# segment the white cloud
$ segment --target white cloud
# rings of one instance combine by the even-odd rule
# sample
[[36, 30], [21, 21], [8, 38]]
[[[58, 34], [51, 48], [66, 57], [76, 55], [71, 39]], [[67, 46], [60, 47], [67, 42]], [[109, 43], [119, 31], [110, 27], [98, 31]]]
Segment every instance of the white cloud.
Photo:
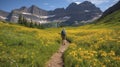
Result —
[[81, 2], [74, 2], [79, 5]]
[[86, 0], [89, 1], [97, 5], [101, 5], [100, 4], [109, 2], [111, 0]]
[[120, 0], [112, 0], [114, 1], [108, 0], [66, 0], [69, 2], [80, 2], [85, 1], [89, 1], [97, 5], [104, 4], [102, 3], [114, 2], [118, 2]]

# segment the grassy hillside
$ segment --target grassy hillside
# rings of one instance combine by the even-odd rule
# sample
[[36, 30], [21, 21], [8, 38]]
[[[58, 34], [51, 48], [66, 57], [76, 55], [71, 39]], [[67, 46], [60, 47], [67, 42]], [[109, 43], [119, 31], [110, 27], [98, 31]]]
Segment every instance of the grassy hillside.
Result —
[[118, 11], [115, 12], [103, 18], [98, 21], [97, 20], [97, 24], [93, 24], [80, 27], [79, 28], [71, 29], [68, 30], [69, 36], [69, 37], [72, 41], [72, 43], [69, 47], [67, 51], [65, 52], [64, 57], [65, 67], [119, 67], [120, 65], [120, 12]]
[[60, 44], [60, 37], [58, 33], [59, 32], [56, 32], [52, 30], [46, 30], [34, 29], [21, 26], [9, 24], [0, 22], [0, 67], [18, 67], [16, 66], [21, 67], [44, 67], [45, 64], [52, 55], [58, 48]]
[[[69, 39], [70, 37], [72, 41], [72, 43], [69, 47], [67, 51], [65, 52], [64, 59], [65, 63], [65, 67], [91, 67], [89, 66], [96, 67], [118, 67], [120, 66], [119, 62], [120, 64], [120, 52], [119, 54], [120, 50], [120, 26], [113, 26], [108, 25], [100, 24], [102, 25], [98, 25], [96, 26], [92, 25], [84, 26], [79, 28], [73, 29], [68, 30]], [[113, 28], [110, 27], [112, 26]]]
[[[79, 27], [66, 27], [67, 34], [67, 38], [71, 41], [71, 43], [69, 47], [65, 53], [64, 52], [64, 57], [65, 67], [119, 67], [120, 65], [120, 23], [119, 18], [120, 14], [117, 10], [115, 13], [105, 17], [105, 18], [99, 20], [97, 24], [92, 24]], [[56, 50], [58, 50], [60, 43], [60, 35], [57, 33], [60, 33], [61, 29], [62, 28], [56, 28], [42, 29], [44, 30], [39, 29], [29, 28], [17, 25], [4, 23], [0, 22], [0, 63], [0, 67], [17, 67], [15, 66], [24, 67], [44, 67], [45, 65], [45, 64]]]
[[99, 22], [98, 20], [97, 23], [107, 23], [116, 24], [120, 24], [120, 10], [119, 10], [115, 12], [100, 19], [99, 18]]

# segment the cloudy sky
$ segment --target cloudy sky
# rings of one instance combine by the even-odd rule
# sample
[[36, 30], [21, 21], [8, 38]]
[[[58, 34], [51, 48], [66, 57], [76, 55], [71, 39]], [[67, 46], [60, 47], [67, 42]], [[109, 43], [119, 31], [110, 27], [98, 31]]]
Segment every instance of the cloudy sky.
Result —
[[75, 2], [80, 3], [84, 1], [89, 1], [93, 3], [103, 11], [104, 11], [109, 7], [113, 5], [120, 0], [0, 0], [0, 10], [8, 11], [9, 12], [13, 9], [20, 8], [22, 6], [30, 7], [31, 5], [35, 5], [39, 7], [40, 8], [47, 10], [54, 10], [56, 8], [64, 8], [62, 7], [66, 8], [70, 3]]

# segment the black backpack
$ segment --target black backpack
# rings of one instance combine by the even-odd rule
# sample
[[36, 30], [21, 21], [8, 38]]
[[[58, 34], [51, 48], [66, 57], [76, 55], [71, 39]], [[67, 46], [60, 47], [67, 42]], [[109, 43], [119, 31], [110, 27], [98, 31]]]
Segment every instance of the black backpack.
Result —
[[65, 30], [64, 29], [61, 31], [61, 35], [65, 36], [66, 34]]

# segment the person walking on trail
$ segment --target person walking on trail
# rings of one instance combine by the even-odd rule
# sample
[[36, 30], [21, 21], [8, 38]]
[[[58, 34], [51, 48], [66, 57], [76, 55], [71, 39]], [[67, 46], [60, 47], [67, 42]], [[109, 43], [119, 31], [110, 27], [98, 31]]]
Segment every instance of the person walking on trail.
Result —
[[62, 41], [62, 45], [65, 45], [66, 43], [66, 32], [64, 27], [61, 32]]

